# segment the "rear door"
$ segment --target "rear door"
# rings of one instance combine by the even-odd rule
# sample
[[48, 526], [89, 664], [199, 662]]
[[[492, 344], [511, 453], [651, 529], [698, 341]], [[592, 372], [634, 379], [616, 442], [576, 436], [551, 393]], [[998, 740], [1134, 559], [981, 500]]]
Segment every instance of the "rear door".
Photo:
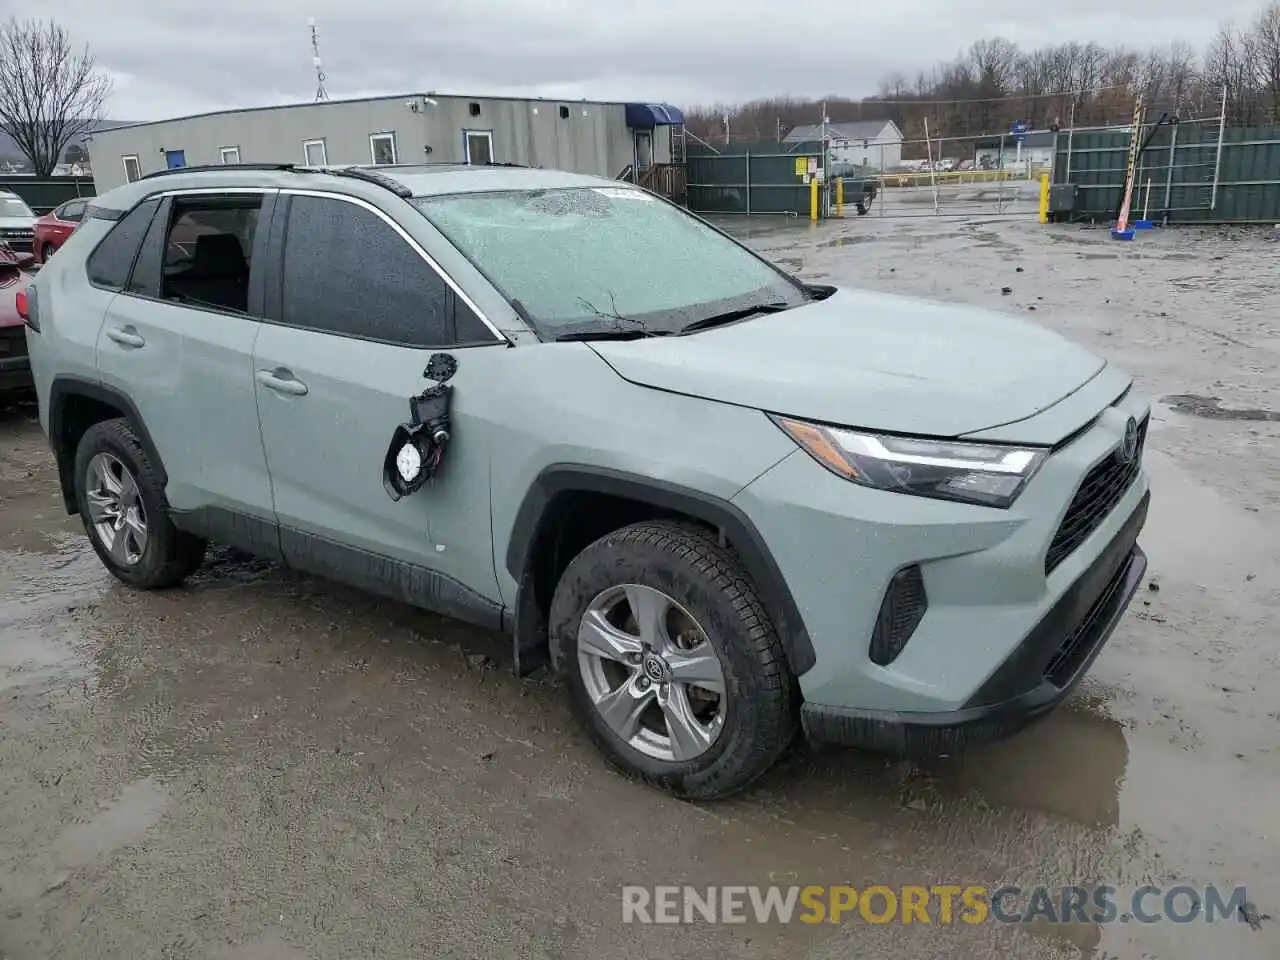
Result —
[[[282, 236], [278, 274], [269, 278], [268, 318], [256, 345], [254, 364], [263, 440], [271, 473], [283, 552], [289, 564], [448, 612], [457, 606], [493, 604], [498, 597], [490, 534], [488, 433], [480, 423], [467, 423], [469, 406], [484, 397], [483, 384], [507, 350], [416, 244], [389, 216], [364, 200], [336, 194], [282, 191], [273, 234]], [[410, 418], [409, 399], [432, 384], [423, 375], [430, 356], [447, 351], [459, 361], [453, 384], [453, 433], [440, 474], [421, 491], [394, 502], [383, 487], [383, 465], [395, 428]]]
[[275, 191], [179, 192], [160, 200], [123, 289], [110, 303], [97, 343], [100, 379], [132, 398], [163, 459], [168, 476], [167, 496], [174, 511], [199, 511], [203, 523], [227, 522], [232, 515], [248, 515], [274, 527], [270, 482], [258, 427], [251, 352], [260, 327], [263, 299], [261, 273]]

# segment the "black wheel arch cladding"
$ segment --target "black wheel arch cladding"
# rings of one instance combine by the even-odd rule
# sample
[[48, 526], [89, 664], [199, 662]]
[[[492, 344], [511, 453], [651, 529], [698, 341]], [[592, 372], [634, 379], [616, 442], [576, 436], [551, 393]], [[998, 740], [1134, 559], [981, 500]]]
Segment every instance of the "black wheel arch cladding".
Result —
[[[79, 398], [112, 408], [129, 421], [130, 426], [147, 455], [162, 487], [167, 486], [167, 474], [161, 457], [135, 405], [127, 395], [120, 391], [97, 382], [69, 375], [60, 375], [51, 384], [49, 404], [49, 440], [55, 455], [64, 505], [70, 515], [78, 512], [75, 491], [74, 467], [76, 454], [75, 445], [67, 442], [66, 434], [68, 410]], [[85, 430], [93, 424], [84, 424]]]
[[749, 574], [781, 640], [791, 672], [798, 678], [816, 663], [815, 652], [790, 588], [760, 533], [743, 511], [730, 502], [683, 486], [606, 468], [574, 464], [556, 464], [546, 467], [531, 484], [517, 512], [505, 556], [506, 568], [525, 593], [531, 580], [531, 567], [544, 523], [553, 512], [550, 507], [559, 496], [577, 493], [608, 495], [641, 503], [653, 508], [697, 520], [720, 531]]

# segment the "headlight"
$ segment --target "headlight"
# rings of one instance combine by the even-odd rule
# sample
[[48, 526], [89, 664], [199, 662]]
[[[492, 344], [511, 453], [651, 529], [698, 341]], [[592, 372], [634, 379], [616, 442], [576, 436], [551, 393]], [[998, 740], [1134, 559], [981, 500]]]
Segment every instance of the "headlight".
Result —
[[801, 447], [827, 469], [855, 483], [882, 490], [1005, 508], [1010, 506], [1047, 456], [1046, 449], [872, 434], [775, 416], [771, 418]]

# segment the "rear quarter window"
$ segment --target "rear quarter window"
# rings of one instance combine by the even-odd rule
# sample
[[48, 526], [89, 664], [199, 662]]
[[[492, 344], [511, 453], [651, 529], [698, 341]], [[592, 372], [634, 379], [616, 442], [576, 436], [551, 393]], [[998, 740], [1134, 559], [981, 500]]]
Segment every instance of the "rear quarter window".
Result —
[[136, 207], [116, 224], [100, 242], [89, 257], [86, 266], [89, 281], [96, 286], [113, 290], [122, 290], [126, 285], [142, 241], [160, 203], [159, 199], [149, 199]]

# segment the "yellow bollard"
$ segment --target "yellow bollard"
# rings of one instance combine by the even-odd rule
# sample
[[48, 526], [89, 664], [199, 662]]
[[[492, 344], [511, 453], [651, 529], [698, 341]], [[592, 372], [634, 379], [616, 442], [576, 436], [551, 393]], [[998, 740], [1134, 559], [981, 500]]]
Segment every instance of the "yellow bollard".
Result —
[[815, 223], [818, 219], [819, 209], [819, 186], [817, 176], [811, 176], [810, 181], [810, 220]]
[[844, 196], [843, 177], [836, 178], [835, 184], [836, 190], [836, 216], [843, 216]]
[[1044, 224], [1048, 223], [1049, 204], [1050, 196], [1050, 179], [1048, 173], [1042, 173], [1040, 180], [1039, 213], [1039, 223]]

